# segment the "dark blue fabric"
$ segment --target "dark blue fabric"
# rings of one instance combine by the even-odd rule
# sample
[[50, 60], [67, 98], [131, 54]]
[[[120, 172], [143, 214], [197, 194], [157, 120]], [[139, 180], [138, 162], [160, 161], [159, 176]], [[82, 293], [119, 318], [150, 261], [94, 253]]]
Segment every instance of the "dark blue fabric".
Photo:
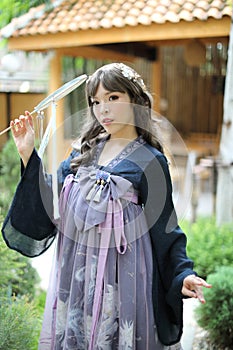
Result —
[[[140, 201], [144, 209], [150, 232], [153, 256], [153, 267], [154, 271], [152, 296], [156, 323], [160, 340], [164, 345], [171, 345], [179, 342], [182, 332], [183, 322], [182, 318], [183, 310], [182, 296], [181, 292], [183, 280], [187, 275], [194, 274], [192, 261], [186, 255], [186, 237], [178, 225], [172, 199], [172, 186], [167, 161], [164, 155], [146, 143], [141, 146], [111, 169], [104, 167], [105, 170], [125, 178], [130, 181], [139, 193]], [[23, 253], [23, 248], [16, 247], [13, 242], [8, 242], [7, 237], [12, 237], [9, 233], [10, 228], [17, 230], [36, 242], [54, 236], [56, 231], [56, 224], [52, 218], [51, 208], [52, 204], [51, 178], [44, 174], [40, 159], [34, 150], [26, 169], [23, 169], [23, 173], [10, 209], [2, 229], [3, 236], [10, 247]], [[58, 170], [59, 187], [61, 187], [66, 176], [71, 173], [70, 162], [73, 157], [77, 156], [77, 152], [73, 151], [68, 159], [62, 162]], [[37, 255], [41, 253], [48, 248], [45, 246], [42, 251], [38, 250]], [[46, 193], [41, 195], [40, 187]]]
[[58, 182], [61, 186], [63, 184], [66, 177], [68, 175], [71, 173], [70, 164], [71, 160], [79, 155], [79, 152], [75, 150], [73, 150], [67, 159], [64, 160], [60, 165], [58, 169]]

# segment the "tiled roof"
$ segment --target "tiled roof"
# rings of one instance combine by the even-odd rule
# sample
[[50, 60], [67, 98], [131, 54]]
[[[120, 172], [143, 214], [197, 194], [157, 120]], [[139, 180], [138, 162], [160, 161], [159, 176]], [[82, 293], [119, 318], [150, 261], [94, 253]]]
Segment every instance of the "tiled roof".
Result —
[[81, 30], [107, 28], [143, 25], [146, 26], [156, 23], [162, 24], [166, 22], [178, 23], [183, 20], [189, 22], [196, 20], [206, 21], [209, 18], [220, 19], [224, 16], [231, 16], [232, 10], [229, 0], [163, 0], [65, 0], [56, 0], [50, 5], [43, 4], [38, 7], [30, 9], [28, 13], [20, 17], [13, 19], [11, 23], [2, 29], [0, 33], [2, 37], [14, 37], [41, 34], [53, 34], [61, 32], [75, 32]]

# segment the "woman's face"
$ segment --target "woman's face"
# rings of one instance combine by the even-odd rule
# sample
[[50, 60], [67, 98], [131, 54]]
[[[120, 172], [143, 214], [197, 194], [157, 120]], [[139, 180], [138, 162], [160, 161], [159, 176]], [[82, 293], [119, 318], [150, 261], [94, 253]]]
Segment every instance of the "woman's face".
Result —
[[124, 137], [131, 130], [135, 131], [133, 106], [127, 93], [119, 92], [115, 92], [107, 91], [100, 82], [96, 94], [92, 99], [93, 111], [95, 116], [101, 125], [103, 126], [107, 133], [111, 134], [111, 136], [120, 137]]

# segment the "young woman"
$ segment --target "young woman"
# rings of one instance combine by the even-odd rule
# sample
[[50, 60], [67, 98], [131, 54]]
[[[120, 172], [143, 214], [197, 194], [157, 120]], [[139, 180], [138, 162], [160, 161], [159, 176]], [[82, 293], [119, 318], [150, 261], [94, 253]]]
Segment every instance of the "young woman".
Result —
[[11, 123], [14, 140], [22, 160], [22, 177], [3, 227], [3, 235], [9, 247], [31, 257], [39, 255], [46, 250], [57, 235], [57, 254], [51, 276], [39, 349], [96, 349], [116, 349], [155, 350], [175, 348], [180, 349], [179, 341], [182, 334], [182, 298], [187, 297], [197, 298], [204, 304], [202, 287], [211, 287], [193, 271], [193, 263], [186, 255], [186, 237], [178, 225], [172, 199], [172, 188], [167, 161], [156, 135], [156, 131], [151, 116], [151, 98], [140, 76], [132, 68], [120, 63], [112, 63], [99, 69], [88, 79], [86, 88], [90, 114], [90, 120], [82, 134], [80, 150], [74, 150], [68, 159], [63, 162], [58, 171], [61, 189], [59, 202], [60, 220], [56, 222], [53, 217], [50, 177], [43, 172], [41, 161], [34, 148], [34, 131], [31, 115], [27, 113]]

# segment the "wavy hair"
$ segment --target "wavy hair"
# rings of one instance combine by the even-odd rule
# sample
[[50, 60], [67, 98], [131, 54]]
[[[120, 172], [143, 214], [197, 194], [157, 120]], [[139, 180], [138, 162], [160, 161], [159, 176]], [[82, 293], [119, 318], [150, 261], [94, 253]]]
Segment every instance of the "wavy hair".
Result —
[[72, 160], [71, 165], [72, 171], [77, 171], [78, 166], [82, 163], [87, 163], [91, 158], [94, 148], [104, 135], [107, 135], [105, 130], [95, 117], [93, 110], [93, 98], [96, 94], [100, 83], [108, 92], [116, 92], [127, 93], [133, 106], [134, 110], [135, 126], [138, 136], [142, 135], [143, 139], [152, 146], [163, 152], [163, 148], [158, 138], [157, 131], [154, 120], [152, 118], [151, 111], [153, 99], [143, 82], [143, 81], [139, 74], [131, 68], [124, 64], [120, 63], [112, 63], [103, 66], [97, 70], [94, 74], [89, 77], [86, 84], [86, 96], [89, 108], [89, 114], [87, 122], [82, 130], [80, 142], [80, 155]]

